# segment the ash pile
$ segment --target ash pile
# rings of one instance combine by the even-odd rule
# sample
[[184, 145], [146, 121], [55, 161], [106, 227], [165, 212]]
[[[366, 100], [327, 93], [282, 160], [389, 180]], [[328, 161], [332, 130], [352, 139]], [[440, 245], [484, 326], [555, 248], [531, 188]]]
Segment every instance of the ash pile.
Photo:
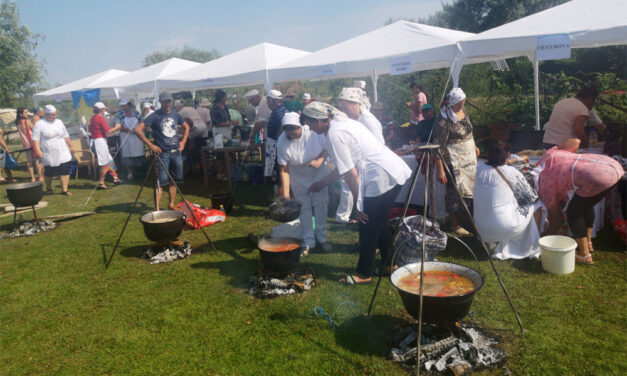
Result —
[[56, 223], [50, 220], [35, 220], [31, 221], [24, 221], [19, 223], [12, 231], [6, 232], [0, 234], [0, 239], [21, 237], [34, 235], [41, 232], [53, 230], [57, 227]]
[[186, 241], [181, 242], [173, 242], [166, 245], [154, 248], [149, 248], [143, 251], [141, 257], [150, 260], [150, 264], [166, 263], [185, 258], [191, 255], [192, 249], [191, 244]]
[[[459, 325], [449, 328], [444, 328], [428, 324], [423, 326], [421, 342], [420, 366], [422, 371], [437, 372], [459, 376], [484, 368], [497, 366], [505, 357], [505, 352], [497, 347], [498, 341], [482, 332], [476, 328]], [[397, 347], [391, 349], [390, 357], [393, 361], [401, 363], [406, 368], [415, 369], [417, 352], [417, 330], [413, 328], [406, 328], [399, 332], [398, 338], [402, 339]]]
[[284, 295], [290, 295], [300, 293], [311, 290], [316, 284], [315, 276], [312, 270], [307, 270], [303, 271], [298, 271], [287, 273], [286, 275], [272, 274], [266, 274], [259, 272], [257, 276], [250, 276], [248, 282], [248, 293], [259, 298], [266, 298]]

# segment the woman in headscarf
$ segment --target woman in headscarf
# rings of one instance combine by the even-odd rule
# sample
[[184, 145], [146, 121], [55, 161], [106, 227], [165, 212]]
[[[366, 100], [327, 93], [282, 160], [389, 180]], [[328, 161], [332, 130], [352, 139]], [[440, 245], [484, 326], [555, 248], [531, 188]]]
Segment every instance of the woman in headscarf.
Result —
[[[290, 187], [294, 194], [295, 198], [301, 205], [300, 221], [303, 241], [301, 248], [303, 255], [307, 255], [317, 244], [323, 252], [332, 252], [332, 246], [327, 240], [327, 231], [328, 191], [326, 187], [318, 192], [309, 191], [310, 186], [315, 182], [327, 176], [330, 171], [324, 163], [327, 153], [325, 152], [326, 138], [322, 135], [312, 132], [308, 126], [301, 125], [299, 113], [289, 112], [283, 116], [282, 123], [283, 131], [277, 140], [277, 160], [284, 199], [289, 200], [290, 196]], [[312, 219], [312, 213], [315, 218], [315, 231]]]
[[[438, 160], [436, 165], [438, 179], [442, 184], [447, 184], [446, 205], [451, 231], [458, 236], [469, 235], [469, 232], [459, 225], [457, 214], [464, 212], [463, 206], [455, 190], [455, 184], [468, 205], [471, 206], [477, 165], [477, 158], [478, 150], [475, 145], [473, 137], [473, 126], [464, 108], [466, 96], [461, 88], [453, 88], [448, 94], [442, 104], [439, 113], [436, 118], [433, 130], [433, 144], [440, 144], [440, 151], [444, 160]], [[447, 180], [443, 163], [446, 163], [453, 175], [455, 182]]]
[[[338, 98], [338, 108], [350, 118], [359, 122], [364, 125], [381, 144], [385, 144], [381, 124], [373, 114], [368, 111], [366, 104], [368, 100], [363, 89], [356, 87], [343, 88]], [[345, 181], [341, 178], [340, 183], [341, 187], [340, 200], [336, 213], [336, 222], [345, 223], [349, 223], [354, 201], [349, 188]]]
[[310, 190], [319, 191], [342, 176], [348, 185], [353, 196], [357, 201], [356, 217], [359, 224], [359, 260], [356, 272], [348, 274], [339, 282], [352, 285], [370, 283], [373, 271], [376, 247], [380, 249], [383, 265], [388, 265], [392, 249], [392, 231], [386, 224], [388, 213], [403, 184], [408, 180], [412, 172], [400, 158], [380, 142], [360, 123], [351, 119], [330, 105], [320, 102], [312, 102], [303, 109], [304, 121], [315, 133], [327, 135], [327, 150], [336, 168], [331, 174], [311, 186]]

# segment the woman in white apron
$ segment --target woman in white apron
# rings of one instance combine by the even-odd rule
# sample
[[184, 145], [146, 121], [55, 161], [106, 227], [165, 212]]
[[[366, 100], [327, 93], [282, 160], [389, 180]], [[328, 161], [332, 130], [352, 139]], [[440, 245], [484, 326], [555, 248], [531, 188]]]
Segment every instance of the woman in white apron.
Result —
[[122, 128], [119, 123], [113, 128], [109, 128], [106, 118], [104, 116], [106, 109], [105, 105], [101, 102], [94, 103], [93, 111], [95, 115], [91, 118], [89, 128], [91, 135], [94, 149], [96, 154], [98, 165], [100, 169], [100, 178], [97, 187], [99, 189], [109, 189], [104, 182], [105, 176], [109, 172], [112, 176], [115, 184], [120, 184], [121, 182], [117, 175], [112, 157], [109, 152], [107, 141], [107, 136]]
[[[464, 212], [463, 206], [456, 193], [454, 183], [468, 205], [471, 206], [477, 165], [477, 149], [473, 137], [473, 126], [464, 108], [466, 96], [461, 88], [455, 88], [450, 91], [440, 109], [440, 113], [436, 117], [433, 130], [433, 144], [440, 144], [440, 151], [444, 160], [438, 160], [436, 168], [438, 179], [442, 184], [447, 184], [446, 204], [451, 231], [458, 236], [468, 235], [470, 233], [460, 226], [457, 215]], [[447, 181], [443, 163], [446, 163], [454, 176], [454, 182]]]
[[322, 180], [312, 184], [310, 190], [318, 191], [343, 176], [357, 202], [356, 216], [359, 227], [359, 261], [355, 272], [348, 274], [339, 282], [352, 285], [370, 283], [374, 267], [375, 251], [379, 247], [384, 268], [389, 265], [392, 248], [392, 231], [387, 225], [388, 214], [401, 187], [410, 176], [412, 172], [399, 157], [381, 143], [360, 123], [351, 119], [330, 105], [319, 102], [312, 102], [303, 109], [305, 123], [316, 133], [327, 135], [327, 150], [336, 167], [334, 171]]
[[[302, 232], [302, 255], [307, 255], [310, 249], [314, 248], [317, 243], [324, 252], [332, 252], [332, 246], [327, 240], [327, 229], [328, 191], [326, 187], [317, 192], [310, 192], [309, 189], [312, 184], [328, 175], [329, 169], [323, 162], [326, 156], [325, 148], [326, 138], [313, 132], [306, 126], [302, 126], [300, 122], [300, 114], [293, 112], [285, 114], [282, 121], [284, 131], [277, 141], [277, 158], [283, 191], [283, 198], [289, 199], [291, 189], [296, 199], [301, 205], [300, 221]], [[312, 218], [312, 209], [315, 220], [315, 232]]]
[[578, 245], [576, 261], [583, 264], [594, 264], [590, 251], [593, 250], [591, 235], [595, 216], [593, 208], [618, 182], [624, 176], [624, 170], [618, 162], [608, 156], [593, 154], [574, 154], [581, 142], [579, 139], [568, 139], [561, 145], [548, 150], [540, 162], [542, 170], [539, 175], [538, 182], [538, 194], [548, 211], [548, 217], [549, 223], [547, 229], [542, 235], [553, 235], [561, 225], [565, 214], [570, 230]]

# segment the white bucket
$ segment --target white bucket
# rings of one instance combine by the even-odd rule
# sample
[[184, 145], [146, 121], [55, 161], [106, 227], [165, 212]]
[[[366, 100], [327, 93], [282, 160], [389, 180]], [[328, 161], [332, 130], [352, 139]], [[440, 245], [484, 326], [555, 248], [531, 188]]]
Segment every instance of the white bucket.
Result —
[[575, 269], [575, 251], [577, 244], [574, 239], [565, 236], [555, 235], [540, 238], [539, 243], [541, 250], [541, 260], [543, 269], [548, 272], [556, 274], [567, 274], [572, 273]]

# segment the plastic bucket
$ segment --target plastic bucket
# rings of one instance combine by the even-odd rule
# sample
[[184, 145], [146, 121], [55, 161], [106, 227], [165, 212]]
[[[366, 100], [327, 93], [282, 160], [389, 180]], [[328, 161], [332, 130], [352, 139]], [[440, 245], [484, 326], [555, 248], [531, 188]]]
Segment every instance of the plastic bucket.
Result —
[[577, 244], [574, 239], [565, 236], [555, 235], [540, 238], [539, 243], [541, 251], [541, 260], [543, 269], [548, 272], [556, 274], [567, 274], [572, 273], [575, 269], [575, 251]]

